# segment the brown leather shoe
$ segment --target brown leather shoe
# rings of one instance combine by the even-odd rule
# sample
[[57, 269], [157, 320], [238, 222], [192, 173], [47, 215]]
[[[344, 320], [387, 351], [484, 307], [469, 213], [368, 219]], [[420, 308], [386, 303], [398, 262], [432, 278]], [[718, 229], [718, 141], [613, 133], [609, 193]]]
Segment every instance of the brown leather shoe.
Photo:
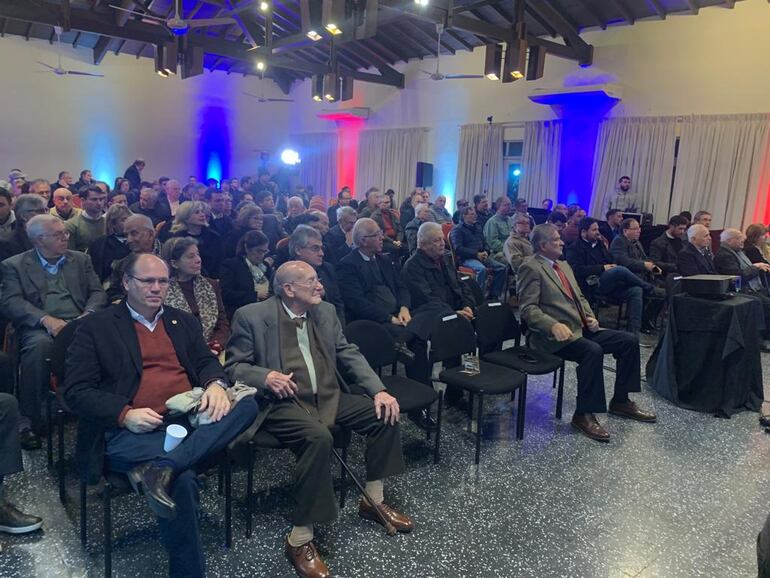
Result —
[[291, 562], [297, 573], [302, 578], [327, 578], [331, 575], [327, 567], [321, 558], [313, 541], [308, 542], [298, 547], [294, 547], [290, 545], [287, 538], [285, 541], [285, 554], [288, 560]]
[[[397, 511], [383, 502], [378, 507], [384, 518], [392, 524], [399, 533], [408, 533], [412, 531], [414, 526], [412, 520], [406, 515]], [[367, 500], [362, 499], [359, 504], [359, 516], [365, 519], [373, 521], [382, 524], [374, 509]]]
[[609, 405], [609, 413], [620, 416], [629, 418], [638, 421], [649, 423], [655, 423], [657, 419], [656, 415], [654, 413], [645, 411], [640, 409], [635, 402], [629, 400], [622, 403], [611, 401]]
[[571, 425], [587, 437], [596, 441], [605, 442], [605, 443], [610, 441], [610, 434], [601, 425], [596, 418], [594, 414], [589, 413], [587, 414], [575, 414], [572, 419]]

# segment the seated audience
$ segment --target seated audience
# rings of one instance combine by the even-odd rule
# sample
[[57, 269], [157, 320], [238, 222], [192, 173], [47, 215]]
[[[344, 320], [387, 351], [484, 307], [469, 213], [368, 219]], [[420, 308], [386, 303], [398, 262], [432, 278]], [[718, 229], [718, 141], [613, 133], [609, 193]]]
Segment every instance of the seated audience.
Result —
[[417, 248], [417, 233], [421, 225], [426, 222], [433, 222], [433, 214], [428, 204], [426, 203], [420, 203], [415, 208], [415, 217], [405, 225], [405, 236], [407, 243], [409, 254], [414, 254]]
[[337, 223], [337, 210], [342, 207], [349, 206], [352, 197], [350, 188], [344, 185], [337, 195], [337, 201], [336, 205], [330, 204], [327, 210], [327, 214], [329, 218], [330, 226], [332, 229]]
[[73, 193], [67, 188], [57, 188], [53, 194], [53, 206], [48, 212], [63, 221], [66, 221], [78, 215], [82, 211], [72, 204]]
[[[285, 554], [301, 577], [329, 577], [329, 572], [314, 544], [314, 524], [328, 522], [336, 518], [337, 510], [330, 468], [332, 437], [328, 428], [334, 423], [366, 436], [367, 490], [379, 511], [399, 532], [408, 533], [414, 528], [411, 520], [383, 502], [383, 479], [405, 471], [400, 440], [398, 401], [387, 393], [381, 381], [355, 347], [347, 342], [333, 308], [321, 301], [322, 287], [314, 269], [306, 263], [292, 261], [281, 266], [276, 272], [274, 282], [275, 298], [239, 309], [233, 320], [233, 335], [228, 346], [226, 369], [230, 378], [271, 393], [272, 400], [261, 429], [275, 436], [295, 453], [296, 461], [293, 492], [292, 529], [285, 541]], [[359, 504], [359, 516], [374, 521], [378, 520], [375, 509], [363, 500]], [[356, 384], [367, 395], [351, 394], [345, 382]], [[346, 382], [338, 381], [337, 375], [343, 376]]]
[[348, 206], [340, 206], [336, 212], [336, 218], [337, 224], [331, 227], [324, 239], [325, 244], [331, 249], [331, 253], [328, 257], [329, 261], [335, 264], [351, 251], [352, 243], [352, 229], [358, 217], [356, 210]]
[[97, 239], [90, 245], [88, 252], [97, 275], [103, 285], [110, 277], [113, 267], [113, 262], [127, 256], [131, 252], [126, 243], [126, 236], [124, 230], [125, 221], [133, 214], [127, 207], [120, 205], [114, 205], [108, 209], [105, 215], [105, 229], [106, 235]]
[[625, 267], [616, 265], [601, 238], [596, 219], [588, 217], [581, 220], [579, 227], [580, 238], [566, 248], [566, 256], [583, 293], [591, 298], [595, 295], [610, 297], [622, 302], [628, 302], [628, 329], [631, 333], [638, 334], [642, 326], [643, 300], [644, 294], [652, 294], [655, 286], [642, 280]]
[[[314, 195], [309, 199], [308, 206], [308, 210], [315, 211], [320, 211], [326, 213], [327, 207], [325, 199], [320, 195]], [[328, 214], [327, 217], [328, 220]]]
[[275, 211], [275, 207], [272, 193], [268, 191], [259, 191], [255, 197], [255, 203], [263, 210], [263, 219], [262, 232], [268, 237], [270, 244], [270, 250], [272, 251], [279, 240], [287, 236], [282, 226], [283, 215], [279, 212]]
[[521, 214], [525, 215], [529, 218], [530, 222], [530, 227], [534, 229], [535, 223], [534, 219], [528, 212], [528, 203], [526, 199], [522, 198], [517, 198], [512, 211], [514, 215]]
[[232, 319], [236, 310], [248, 304], [263, 301], [269, 297], [271, 293], [270, 288], [273, 272], [272, 266], [264, 260], [268, 252], [268, 239], [262, 232], [254, 230], [245, 233], [239, 242], [236, 252], [236, 256], [224, 260], [220, 271], [221, 275], [220, 282], [223, 302], [228, 320]]
[[253, 203], [245, 203], [238, 211], [231, 231], [224, 240], [223, 247], [224, 258], [229, 258], [236, 255], [237, 246], [241, 238], [249, 231], [257, 231], [262, 232], [263, 222], [263, 214], [262, 209]]
[[680, 214], [681, 217], [685, 218], [687, 229], [692, 223], [693, 217], [691, 213], [688, 211], [682, 211]]
[[59, 171], [57, 179], [52, 185], [52, 190], [55, 192], [57, 189], [62, 188], [69, 190], [73, 195], [77, 195], [77, 190], [73, 184], [73, 179], [69, 171]]
[[35, 194], [42, 197], [45, 201], [46, 207], [48, 207], [50, 203], [51, 197], [51, 188], [49, 182], [45, 179], [36, 179], [29, 183], [28, 188], [28, 192], [31, 194]]
[[376, 223], [383, 234], [383, 247], [382, 252], [389, 254], [397, 258], [401, 255], [406, 255], [407, 251], [404, 235], [404, 229], [400, 220], [400, 216], [397, 211], [392, 208], [390, 195], [383, 195], [380, 202], [378, 209], [372, 212], [371, 217]]
[[323, 286], [322, 295], [323, 300], [334, 305], [340, 324], [344, 327], [346, 321], [345, 314], [345, 306], [340, 291], [334, 267], [329, 263], [324, 261], [323, 241], [319, 232], [314, 228], [308, 225], [298, 225], [294, 232], [289, 238], [288, 247], [291, 259], [302, 261], [310, 265], [315, 269], [318, 279]]
[[[323, 240], [323, 232], [324, 226], [319, 217], [323, 213], [317, 212], [311, 213], [307, 212], [297, 216], [295, 226], [304, 225], [310, 226], [317, 230], [322, 236]], [[293, 259], [289, 251], [288, 239], [270, 255], [273, 265], [276, 269], [282, 264]], [[324, 260], [333, 264], [335, 263], [330, 249], [327, 245], [325, 239], [323, 242]]]
[[[489, 200], [485, 194], [476, 194], [473, 198], [473, 205], [475, 209], [477, 217], [477, 220], [482, 231], [487, 221], [492, 217], [493, 213], [489, 207]], [[463, 222], [461, 213], [459, 224]]]
[[15, 219], [11, 226], [11, 231], [9, 235], [3, 237], [0, 241], [0, 257], [4, 259], [23, 252], [32, 249], [32, 244], [27, 235], [26, 229], [26, 225], [29, 220], [37, 215], [45, 214], [47, 211], [44, 200], [39, 195], [24, 194], [17, 196], [14, 206]]
[[222, 300], [218, 281], [204, 277], [201, 272], [202, 260], [198, 251], [197, 239], [190, 237], [178, 237], [170, 239], [163, 244], [161, 255], [169, 265], [170, 281], [164, 303], [177, 309], [191, 314], [200, 322], [203, 336], [210, 349], [217, 355], [223, 351], [229, 337], [229, 325]]
[[120, 205], [124, 206], [128, 208], [130, 204], [127, 195], [119, 191], [114, 191], [108, 195], [107, 204], [108, 208], [114, 205]]
[[298, 196], [293, 196], [287, 200], [287, 216], [283, 221], [283, 228], [286, 233], [290, 235], [299, 223], [295, 220], [306, 212], [306, 208], [302, 198]]
[[529, 237], [531, 232], [529, 219], [526, 215], [518, 214], [513, 217], [513, 227], [508, 238], [505, 243], [503, 248], [505, 260], [510, 267], [512, 272], [516, 274], [523, 261], [528, 257], [532, 256], [533, 250]]
[[10, 192], [5, 188], [0, 187], [0, 240], [5, 239], [12, 235], [16, 218], [13, 209], [13, 198]]
[[171, 237], [194, 237], [198, 242], [197, 246], [202, 262], [205, 275], [215, 279], [219, 277], [219, 269], [223, 255], [222, 238], [210, 228], [207, 217], [207, 207], [205, 203], [200, 201], [185, 201], [180, 206], [170, 229]]
[[126, 245], [130, 252], [127, 256], [112, 262], [112, 271], [110, 275], [109, 282], [105, 288], [108, 297], [111, 302], [121, 299], [125, 296], [122, 280], [131, 254], [153, 254], [159, 257], [161, 247], [150, 218], [144, 215], [132, 214], [124, 221], [123, 230], [126, 237]]
[[150, 218], [155, 226], [162, 222], [166, 222], [170, 220], [171, 216], [167, 209], [167, 206], [159, 201], [159, 193], [150, 187], [143, 187], [140, 191], [138, 201], [130, 205], [131, 211], [137, 214], [141, 214]]
[[209, 223], [212, 230], [219, 234], [222, 239], [225, 239], [233, 229], [234, 225], [233, 221], [230, 215], [231, 211], [227, 206], [229, 194], [214, 188], [209, 188], [206, 192], [206, 201], [210, 208]]
[[687, 231], [688, 243], [685, 243], [682, 249], [677, 256], [677, 266], [679, 274], [683, 276], [689, 276], [701, 274], [716, 274], [710, 247], [711, 247], [711, 238], [709, 229], [701, 224], [692, 224]]
[[46, 361], [50, 356], [53, 339], [68, 322], [106, 306], [106, 297], [88, 256], [67, 249], [68, 232], [64, 223], [52, 215], [42, 214], [30, 219], [26, 228], [28, 237], [34, 248], [6, 260], [0, 264], [2, 283], [1, 313], [13, 323], [18, 335], [21, 376], [19, 383], [20, 423], [20, 437], [23, 449], [40, 449], [41, 443], [38, 434], [44, 429], [43, 402], [50, 387], [49, 365]]
[[764, 308], [766, 333], [770, 331], [770, 297], [767, 290], [767, 284], [763, 282], [770, 271], [770, 264], [763, 262], [752, 263], [744, 251], [746, 237], [739, 229], [727, 228], [720, 233], [720, 247], [712, 261], [717, 274], [739, 276], [741, 280], [740, 293], [753, 296], [761, 301]]
[[27, 175], [19, 170], [15, 169], [8, 174], [8, 182], [11, 188], [10, 191], [13, 197], [15, 198], [26, 192], [22, 190], [27, 184]]
[[582, 291], [569, 264], [559, 260], [564, 246], [558, 232], [552, 225], [544, 224], [535, 227], [531, 236], [535, 256], [521, 264], [517, 279], [517, 290], [521, 317], [530, 329], [532, 346], [577, 363], [577, 403], [571, 424], [580, 432], [593, 440], [607, 443], [611, 436], [598, 421], [595, 414], [607, 411], [604, 382], [604, 355], [611, 352], [617, 361], [614, 395], [609, 404], [609, 413], [643, 422], [656, 422], [655, 414], [641, 410], [627, 395], [631, 392], [641, 392], [640, 363], [640, 349], [637, 337], [626, 332], [602, 329]]
[[712, 214], [706, 211], [701, 210], [696, 212], [692, 220], [692, 224], [698, 224], [702, 225], [708, 229], [710, 229], [711, 224], [712, 220]]
[[586, 216], [586, 211], [576, 204], [569, 206], [567, 217], [567, 223], [563, 230], [560, 233], [566, 247], [575, 242], [580, 236], [579, 224]]
[[421, 189], [414, 189], [406, 199], [404, 200], [399, 208], [399, 214], [401, 223], [405, 225], [412, 221], [415, 218], [417, 205], [424, 203], [423, 194]]
[[554, 210], [548, 216], [546, 222], [555, 226], [561, 235], [566, 227], [567, 225], [567, 218], [564, 213]]
[[169, 179], [162, 184], [160, 196], [158, 202], [165, 205], [165, 213], [171, 217], [175, 216], [180, 204], [180, 199], [182, 192], [181, 187], [178, 181], [174, 179]]
[[749, 225], [746, 231], [746, 238], [744, 251], [746, 255], [752, 263], [770, 263], [770, 247], [767, 242], [767, 228], [761, 223]]
[[[401, 280], [399, 274], [391, 260], [383, 257], [383, 234], [374, 219], [360, 218], [353, 227], [353, 238], [355, 249], [340, 261], [337, 271], [342, 295], [346, 308], [346, 318], [348, 322], [361, 319], [373, 321], [383, 325], [397, 342], [405, 343], [415, 355], [414, 360], [406, 364], [406, 376], [432, 388], [430, 379], [431, 367], [427, 355], [427, 340], [433, 319], [433, 315], [423, 315], [418, 319], [412, 317], [409, 291]], [[425, 411], [415, 417], [421, 426], [430, 425], [430, 412]]]
[[650, 257], [666, 274], [678, 272], [677, 264], [679, 252], [682, 250], [684, 243], [683, 238], [686, 234], [687, 222], [685, 218], [680, 215], [674, 215], [669, 220], [667, 230], [651, 242], [650, 247]]
[[[133, 255], [123, 279], [127, 300], [86, 319], [76, 334], [68, 354], [66, 378], [61, 391], [66, 404], [79, 417], [76, 459], [80, 470], [90, 478], [100, 476], [103, 470], [126, 474], [133, 487], [144, 494], [152, 511], [157, 515], [162, 541], [169, 554], [169, 575], [201, 578], [206, 574], [198, 518], [198, 483], [195, 467], [208, 461], [252, 423], [258, 411], [254, 398], [248, 395], [232, 406], [227, 393], [228, 384], [224, 371], [202, 337], [198, 321], [191, 314], [163, 305], [169, 283], [168, 267], [160, 258], [149, 255]], [[198, 427], [191, 428], [186, 415], [170, 418], [165, 400], [194, 388], [203, 388]], [[165, 426], [171, 423], [182, 424], [190, 433], [181, 444], [169, 452], [164, 452]]]
[[458, 199], [456, 202], [456, 209], [452, 217], [452, 222], [455, 224], [459, 224], [461, 221], [461, 213], [463, 209], [469, 205], [469, 201], [462, 199]]
[[448, 223], [452, 223], [452, 216], [446, 208], [446, 197], [443, 195], [438, 195], [436, 198], [432, 208], [433, 213], [437, 223], [441, 224]]
[[553, 212], [560, 213], [566, 218], [569, 218], [569, 209], [566, 204], [562, 203], [557, 203], [554, 207]]
[[[511, 232], [511, 221], [510, 216], [512, 204], [507, 195], [502, 195], [496, 201], [496, 213], [485, 223], [483, 231], [483, 235], [489, 247], [490, 255], [496, 260], [504, 262], [503, 248]], [[525, 210], [524, 215], [529, 217]]]
[[621, 224], [623, 221], [623, 211], [616, 209], [611, 209], [607, 211], [605, 217], [607, 222], [600, 222], [599, 224], [600, 232], [609, 246], [617, 237], [621, 236]]
[[475, 272], [476, 281], [481, 289], [482, 293], [486, 296], [487, 292], [487, 276], [488, 268], [492, 270], [493, 279], [490, 292], [493, 299], [503, 299], [507, 272], [506, 266], [490, 257], [490, 250], [482, 232], [481, 227], [477, 222], [477, 215], [475, 209], [468, 206], [462, 213], [463, 222], [459, 225], [455, 225], [450, 232], [452, 247], [460, 264], [471, 269]]
[[372, 213], [378, 209], [382, 198], [382, 194], [379, 189], [375, 187], [372, 187], [365, 192], [365, 197], [366, 202], [358, 208], [359, 217], [370, 217]]
[[541, 208], [547, 211], [551, 212], [553, 208], [554, 204], [553, 200], [549, 198], [545, 198], [541, 203]]
[[0, 532], [12, 534], [23, 534], [32, 532], [41, 528], [43, 521], [40, 517], [27, 514], [19, 510], [4, 496], [4, 477], [19, 472], [23, 470], [22, 456], [19, 438], [19, 411], [17, 399], [7, 393], [0, 393]]
[[107, 195], [98, 185], [92, 185], [79, 191], [82, 202], [82, 212], [65, 222], [65, 227], [69, 234], [69, 249], [83, 252], [97, 239], [105, 235], [106, 220], [104, 214]]

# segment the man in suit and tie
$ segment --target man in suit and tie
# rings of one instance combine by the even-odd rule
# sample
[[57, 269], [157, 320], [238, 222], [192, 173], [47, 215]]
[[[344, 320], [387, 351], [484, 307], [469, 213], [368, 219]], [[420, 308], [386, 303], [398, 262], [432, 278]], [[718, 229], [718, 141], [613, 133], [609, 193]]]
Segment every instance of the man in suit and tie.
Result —
[[34, 248], [9, 258], [0, 265], [0, 273], [2, 280], [2, 301], [0, 307], [4, 316], [12, 322], [19, 335], [21, 374], [19, 385], [20, 437], [23, 448], [29, 450], [38, 449], [42, 446], [39, 435], [44, 423], [41, 412], [45, 393], [49, 388], [49, 370], [47, 360], [50, 356], [53, 339], [70, 321], [102, 308], [107, 304], [107, 297], [92, 266], [91, 259], [85, 254], [67, 249], [69, 234], [61, 220], [51, 214], [36, 215], [27, 223], [26, 232]]
[[[383, 479], [402, 472], [404, 467], [398, 423], [399, 409], [397, 400], [388, 394], [382, 383], [355, 346], [346, 341], [333, 306], [321, 300], [322, 287], [315, 269], [305, 262], [289, 261], [276, 270], [273, 284], [275, 296], [265, 301], [240, 308], [233, 317], [231, 338], [228, 345], [226, 369], [231, 380], [239, 380], [262, 391], [272, 402], [261, 427], [293, 451], [297, 459], [295, 471], [293, 527], [285, 542], [285, 554], [301, 577], [327, 577], [329, 573], [313, 542], [313, 524], [332, 521], [337, 513], [330, 471], [330, 452], [333, 441], [328, 427], [336, 424], [366, 436], [367, 490], [382, 513], [400, 532], [410, 532], [413, 524], [409, 518], [386, 505], [383, 500]], [[359, 506], [359, 516], [377, 522], [376, 511], [363, 500]], [[361, 388], [366, 395], [352, 393], [348, 384]]]
[[[79, 417], [76, 456], [80, 471], [91, 480], [98, 480], [103, 470], [126, 474], [136, 490], [145, 494], [151, 509], [157, 516], [162, 540], [169, 554], [169, 573], [171, 577], [202, 578], [205, 574], [203, 553], [198, 524], [198, 486], [195, 467], [208, 461], [251, 424], [257, 416], [258, 409], [253, 397], [245, 397], [232, 407], [226, 391], [229, 386], [223, 369], [203, 338], [198, 320], [188, 313], [162, 305], [170, 283], [168, 265], [156, 255], [132, 253], [127, 260], [123, 278], [126, 300], [83, 320], [68, 351], [66, 378], [61, 390], [65, 402]], [[196, 428], [191, 427], [186, 415], [171, 417], [165, 402], [173, 396], [189, 392], [194, 388], [203, 388], [198, 409], [199, 422]], [[184, 426], [191, 432], [176, 448], [164, 452], [165, 429], [170, 423]]]
[[709, 229], [705, 226], [701, 224], [695, 224], [690, 226], [687, 232], [688, 241], [679, 253], [677, 257], [677, 265], [679, 273], [683, 276], [689, 276], [703, 274], [717, 274], [710, 251], [711, 243], [711, 238]]
[[588, 302], [584, 297], [569, 264], [560, 260], [564, 244], [556, 228], [548, 223], [535, 227], [532, 234], [534, 256], [526, 260], [519, 269], [517, 283], [520, 315], [532, 332], [531, 342], [535, 347], [577, 363], [577, 403], [571, 425], [591, 439], [607, 443], [611, 437], [594, 414], [607, 412], [603, 372], [603, 356], [610, 352], [617, 360], [617, 370], [613, 397], [609, 405], [609, 413], [644, 422], [655, 422], [656, 416], [640, 409], [628, 396], [629, 392], [640, 392], [640, 355], [638, 338], [631, 333], [600, 328]]

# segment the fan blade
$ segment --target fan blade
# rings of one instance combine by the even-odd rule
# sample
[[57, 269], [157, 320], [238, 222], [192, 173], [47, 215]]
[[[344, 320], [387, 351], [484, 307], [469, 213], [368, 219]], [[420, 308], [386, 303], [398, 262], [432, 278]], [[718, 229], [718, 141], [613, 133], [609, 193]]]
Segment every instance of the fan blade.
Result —
[[484, 76], [482, 75], [475, 75], [453, 74], [447, 74], [443, 77], [449, 79], [469, 79], [484, 78]]
[[267, 98], [266, 101], [271, 102], [294, 102], [294, 100], [293, 99], [275, 98]]
[[228, 18], [219, 18], [201, 19], [189, 20], [185, 21], [189, 28], [197, 28], [213, 26], [227, 25], [231, 25], [236, 23], [235, 19], [227, 17]]
[[145, 12], [140, 12], [133, 10], [126, 9], [119, 6], [113, 5], [111, 3], [110, 7], [116, 10], [128, 13], [133, 15], [142, 17], [144, 19], [148, 19], [163, 23], [165, 23], [166, 19], [159, 17], [153, 15]]
[[37, 63], [53, 71], [57, 71], [56, 67], [50, 65], [40, 61], [36, 61], [39, 62]]
[[86, 76], [95, 77], [104, 77], [104, 75], [103, 74], [99, 74], [76, 71], [68, 70], [64, 72], [68, 75]]
[[436, 73], [434, 71], [430, 71], [422, 69], [420, 69], [420, 73], [421, 72], [430, 76], [431, 76]]

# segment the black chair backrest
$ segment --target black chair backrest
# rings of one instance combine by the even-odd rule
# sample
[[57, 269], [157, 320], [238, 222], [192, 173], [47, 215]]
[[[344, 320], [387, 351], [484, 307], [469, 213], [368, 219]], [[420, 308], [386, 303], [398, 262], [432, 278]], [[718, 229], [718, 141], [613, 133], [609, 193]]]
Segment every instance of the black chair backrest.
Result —
[[362, 354], [372, 368], [376, 370], [382, 367], [390, 365], [396, 361], [397, 355], [395, 350], [393, 337], [384, 327], [374, 321], [366, 320], [357, 320], [346, 325], [344, 332], [349, 342], [356, 344]]
[[471, 277], [467, 275], [459, 275], [458, 277], [461, 284], [465, 284], [469, 288], [474, 299], [476, 306], [481, 305], [484, 301], [484, 297], [483, 292], [476, 280]]
[[474, 323], [478, 340], [478, 347], [482, 353], [487, 353], [501, 348], [504, 341], [511, 339], [518, 340], [520, 336], [520, 327], [509, 305], [496, 301], [485, 303], [476, 309]]
[[57, 335], [53, 340], [50, 359], [50, 370], [56, 377], [60, 385], [65, 378], [66, 364], [66, 356], [67, 350], [72, 342], [76, 331], [80, 323], [77, 319], [69, 322]]
[[463, 354], [476, 352], [476, 337], [473, 327], [469, 321], [455, 313], [437, 318], [432, 329], [430, 339], [430, 360], [434, 362], [443, 361], [458, 357]]

